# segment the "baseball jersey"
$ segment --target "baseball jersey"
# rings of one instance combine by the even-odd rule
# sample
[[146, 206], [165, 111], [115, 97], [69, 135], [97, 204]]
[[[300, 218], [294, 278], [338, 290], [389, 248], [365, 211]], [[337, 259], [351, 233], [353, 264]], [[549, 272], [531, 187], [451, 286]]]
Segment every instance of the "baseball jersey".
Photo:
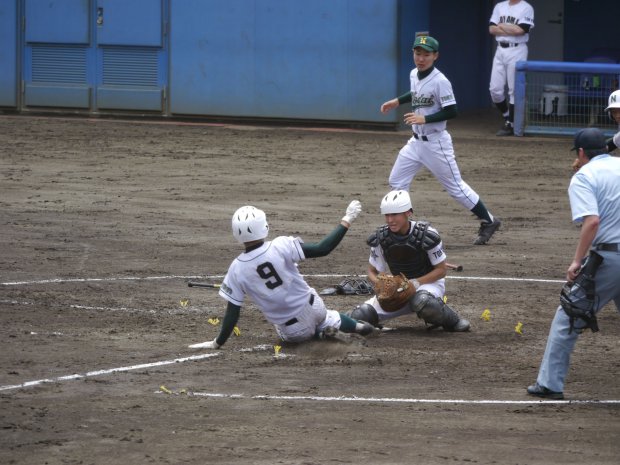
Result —
[[[412, 101], [412, 111], [417, 114], [423, 115], [427, 115], [439, 112], [443, 107], [456, 104], [454, 93], [450, 81], [435, 67], [429, 75], [420, 80], [417, 69], [413, 69], [410, 74], [411, 93]], [[447, 125], [447, 120], [437, 122], [411, 125], [413, 132], [419, 135], [426, 135], [445, 130]]]
[[[370, 248], [370, 253], [369, 262], [379, 273], [384, 272], [389, 273], [390, 271], [389, 266], [385, 258], [381, 244]], [[432, 265], [434, 266], [444, 261], [446, 258], [443, 248], [443, 243], [439, 241], [439, 244], [433, 248], [427, 251], [428, 257]], [[410, 234], [416, 222], [410, 220], [410, 227], [409, 232]], [[428, 230], [432, 231], [438, 234], [437, 230], [430, 226], [428, 226]]]
[[606, 154], [596, 156], [579, 170], [572, 178], [568, 189], [573, 221], [583, 221], [583, 217], [591, 215], [599, 215], [600, 221], [597, 233], [593, 241], [593, 246], [602, 243], [620, 243], [620, 159]]
[[[525, 24], [529, 25], [531, 30], [534, 26], [534, 11], [532, 6], [524, 0], [522, 0], [516, 4], [510, 5], [509, 1], [505, 0], [496, 4], [493, 10], [490, 20], [490, 24], [498, 25], [507, 23], [516, 25]], [[496, 35], [496, 42], [521, 43], [526, 43], [529, 39], [529, 33], [520, 36], [504, 35]]]
[[299, 238], [280, 236], [271, 241], [266, 242], [259, 248], [240, 254], [231, 264], [219, 290], [219, 296], [236, 305], [241, 307], [247, 294], [259, 308], [269, 322], [273, 324], [282, 324], [299, 314], [307, 305], [312, 291], [301, 275], [297, 267], [297, 263], [306, 258], [302, 248], [303, 241]]

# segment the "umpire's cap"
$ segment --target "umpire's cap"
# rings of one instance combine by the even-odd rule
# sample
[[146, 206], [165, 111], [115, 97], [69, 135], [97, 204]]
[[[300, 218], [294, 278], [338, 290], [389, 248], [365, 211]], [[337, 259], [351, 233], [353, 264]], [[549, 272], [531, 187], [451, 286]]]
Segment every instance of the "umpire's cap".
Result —
[[417, 36], [413, 45], [413, 49], [419, 47], [427, 51], [432, 52], [437, 52], [439, 47], [439, 42], [431, 36]]
[[582, 148], [585, 150], [589, 150], [605, 149], [607, 146], [604, 134], [600, 130], [596, 128], [588, 128], [580, 130], [575, 136], [574, 141], [574, 146], [571, 151], [579, 150], [577, 149]]

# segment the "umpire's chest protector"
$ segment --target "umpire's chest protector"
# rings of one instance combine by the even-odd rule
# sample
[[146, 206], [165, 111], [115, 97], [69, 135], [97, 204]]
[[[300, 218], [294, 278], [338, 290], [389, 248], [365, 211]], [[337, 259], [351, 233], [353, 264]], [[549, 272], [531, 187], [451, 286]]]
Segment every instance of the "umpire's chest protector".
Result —
[[368, 239], [367, 242], [371, 247], [381, 246], [383, 253], [390, 270], [391, 274], [396, 275], [402, 273], [409, 279], [420, 277], [432, 271], [433, 267], [428, 256], [427, 251], [437, 246], [441, 241], [440, 236], [433, 231], [428, 230], [429, 223], [425, 222], [416, 222], [410, 232], [408, 236], [402, 236], [392, 233], [387, 225], [380, 226]]

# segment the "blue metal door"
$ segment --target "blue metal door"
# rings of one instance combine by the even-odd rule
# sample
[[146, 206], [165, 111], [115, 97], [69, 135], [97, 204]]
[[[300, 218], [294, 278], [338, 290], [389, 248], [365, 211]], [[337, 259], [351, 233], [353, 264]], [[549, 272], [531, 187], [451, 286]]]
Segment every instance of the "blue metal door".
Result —
[[167, 61], [167, 0], [43, 0], [23, 0], [24, 57], [22, 106], [26, 108], [68, 108], [93, 112], [113, 110], [166, 113]]

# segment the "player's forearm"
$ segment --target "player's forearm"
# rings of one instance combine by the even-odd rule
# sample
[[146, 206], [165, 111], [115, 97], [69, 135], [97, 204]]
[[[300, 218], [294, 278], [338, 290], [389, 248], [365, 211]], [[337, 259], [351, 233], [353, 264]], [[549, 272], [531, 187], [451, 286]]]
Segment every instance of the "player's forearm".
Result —
[[370, 265], [369, 264], [367, 273], [368, 279], [373, 285], [376, 284], [377, 278], [379, 272], [378, 271], [374, 266]]
[[343, 238], [348, 230], [344, 225], [340, 224], [337, 227], [318, 243], [302, 244], [302, 249], [307, 259], [308, 258], [315, 258], [325, 256], [327, 255], [336, 248]]
[[457, 104], [453, 105], [449, 105], [437, 112], [429, 115], [425, 115], [424, 120], [425, 118], [425, 123], [431, 123], [438, 122], [451, 119], [457, 117]]
[[421, 284], [426, 284], [433, 283], [441, 279], [445, 278], [447, 272], [446, 263], [445, 261], [434, 266], [433, 270], [428, 273], [427, 274], [417, 278], [418, 282]]
[[526, 31], [520, 26], [518, 25], [507, 23], [503, 23], [498, 26], [503, 32], [502, 35], [519, 36], [524, 35]]
[[398, 99], [397, 100], [399, 105], [400, 105], [404, 103], [408, 103], [412, 102], [412, 95], [411, 91], [409, 91], [396, 98]]
[[236, 305], [229, 302], [227, 308], [218, 337], [216, 338], [216, 342], [220, 347], [226, 342], [232, 333], [238, 321], [241, 307]]

